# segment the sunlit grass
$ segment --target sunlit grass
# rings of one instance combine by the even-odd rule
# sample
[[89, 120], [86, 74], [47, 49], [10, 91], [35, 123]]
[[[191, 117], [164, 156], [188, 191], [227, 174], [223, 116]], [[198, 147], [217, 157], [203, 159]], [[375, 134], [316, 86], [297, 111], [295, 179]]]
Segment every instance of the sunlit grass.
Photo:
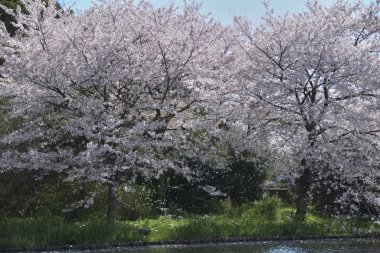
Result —
[[154, 219], [149, 219], [134, 221], [124, 221], [118, 222], [113, 226], [108, 225], [103, 222], [95, 221], [68, 223], [61, 219], [31, 219], [9, 219], [0, 223], [0, 249], [25, 248], [66, 245], [82, 245], [112, 243], [122, 243], [134, 241], [159, 242], [161, 241], [202, 240], [221, 238], [252, 237], [268, 238], [281, 237], [343, 236], [360, 236], [380, 234], [380, 226], [369, 220], [340, 219], [318, 216], [314, 214], [308, 213], [304, 222], [295, 221], [295, 208], [282, 205], [269, 215], [262, 212], [266, 208], [261, 204], [254, 204], [250, 208], [244, 207], [244, 210], [225, 214], [200, 216], [191, 215], [184, 217], [174, 217], [164, 216]]

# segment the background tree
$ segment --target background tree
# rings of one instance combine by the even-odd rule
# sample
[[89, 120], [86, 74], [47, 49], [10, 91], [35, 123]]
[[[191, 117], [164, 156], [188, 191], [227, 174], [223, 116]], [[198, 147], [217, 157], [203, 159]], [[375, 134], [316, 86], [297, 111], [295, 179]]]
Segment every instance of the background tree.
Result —
[[[5, 23], [4, 24], [7, 30], [11, 35], [11, 36], [15, 35], [16, 31], [17, 31], [17, 27], [15, 27], [13, 23], [16, 21], [13, 16], [13, 15], [1, 8], [0, 9], [0, 20]], [[0, 0], [0, 4], [14, 11], [16, 11], [18, 5], [24, 12], [25, 10], [23, 6], [22, 0]], [[53, 3], [57, 9], [62, 9], [61, 5], [57, 2]], [[49, 1], [45, 0], [43, 1], [46, 3]]]
[[[17, 28], [12, 25], [13, 22], [15, 22], [15, 20], [12, 15], [8, 14], [7, 12], [2, 9], [0, 9], [0, 20], [4, 22], [4, 26], [5, 25], [8, 32], [12, 35], [14, 35], [17, 29]], [[16, 10], [16, 8], [19, 4], [20, 6], [20, 0], [1, 0], [0, 3], [1, 4], [11, 9]]]
[[248, 100], [256, 116], [255, 120], [260, 119], [262, 126], [269, 134], [269, 141], [276, 152], [289, 154], [293, 158], [286, 166], [288, 170], [287, 174], [294, 178], [297, 189], [297, 217], [301, 220], [305, 219], [306, 209], [312, 184], [326, 166], [343, 170], [346, 178], [361, 177], [365, 173], [378, 176], [380, 123], [378, 106], [380, 90], [379, 75], [379, 3], [366, 4], [358, 3], [353, 4], [346, 1], [338, 1], [330, 7], [325, 7], [315, 2], [308, 2], [308, 10], [298, 15], [278, 17], [273, 15], [270, 9], [259, 27], [252, 28], [249, 22], [241, 19], [236, 19], [236, 28], [241, 31], [239, 62], [240, 68], [239, 79], [242, 90], [241, 94]]

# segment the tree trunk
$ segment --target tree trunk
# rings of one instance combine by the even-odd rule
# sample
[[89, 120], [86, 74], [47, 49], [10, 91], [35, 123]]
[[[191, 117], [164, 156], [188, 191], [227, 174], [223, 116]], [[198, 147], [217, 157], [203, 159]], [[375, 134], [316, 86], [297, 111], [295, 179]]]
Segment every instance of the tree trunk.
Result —
[[299, 179], [298, 177], [297, 184], [297, 190], [296, 211], [296, 219], [299, 221], [304, 221], [305, 219], [309, 199], [308, 192], [310, 189], [310, 173], [311, 173], [309, 168], [307, 168], [303, 170], [302, 174]]
[[165, 172], [163, 172], [159, 177], [159, 196], [161, 204], [161, 207], [165, 208], [167, 207], [166, 202], [166, 179], [167, 177]]
[[111, 184], [109, 184], [108, 187], [108, 196], [107, 215], [107, 224], [114, 224], [116, 220], [116, 215], [117, 199], [116, 195], [117, 191], [117, 187], [115, 185]]
[[[296, 184], [297, 189], [296, 212], [296, 220], [300, 221], [304, 221], [306, 216], [309, 199], [308, 193], [311, 187], [311, 174], [313, 167], [314, 161], [310, 159], [311, 155], [308, 159], [304, 158], [301, 161], [302, 172], [301, 176], [297, 179]], [[315, 143], [316, 134], [315, 133], [315, 129], [316, 123], [313, 121], [307, 122], [306, 129], [309, 133], [308, 138], [310, 145], [310, 149], [313, 150]]]

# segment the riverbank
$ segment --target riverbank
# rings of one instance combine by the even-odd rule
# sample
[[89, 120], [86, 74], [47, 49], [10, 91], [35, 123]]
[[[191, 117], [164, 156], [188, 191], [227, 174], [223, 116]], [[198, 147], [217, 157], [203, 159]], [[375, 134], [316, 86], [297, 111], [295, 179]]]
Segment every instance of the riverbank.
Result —
[[368, 242], [372, 243], [376, 242], [380, 243], [380, 236], [376, 235], [374, 236], [356, 236], [352, 237], [342, 236], [323, 236], [301, 237], [288, 236], [262, 237], [231, 238], [218, 238], [203, 240], [186, 240], [170, 241], [150, 242], [138, 241], [134, 242], [116, 243], [93, 244], [83, 245], [73, 245], [51, 246], [28, 248], [18, 248], [0, 249], [0, 252], [31, 252], [29, 251], [38, 252], [57, 252], [55, 251], [63, 252], [68, 251], [72, 252], [79, 251], [109, 251], [113, 252], [118, 251], [122, 251], [139, 248], [140, 249], [156, 247], [171, 247], [175, 248], [180, 247], [194, 247], [217, 246], [222, 246], [236, 244], [270, 243], [293, 242], [304, 243], [311, 242], [316, 243], [320, 242], [327, 243], [347, 241]]
[[184, 217], [162, 216], [155, 219], [147, 219], [135, 221], [126, 221], [118, 222], [112, 226], [99, 221], [73, 222], [67, 222], [61, 219], [53, 218], [44, 218], [10, 219], [0, 222], [0, 251], [42, 250], [97, 249], [113, 247], [125, 247], [149, 245], [202, 243], [209, 242], [229, 242], [275, 240], [283, 240], [343, 238], [366, 238], [373, 237], [378, 238], [380, 234], [380, 224], [371, 220], [341, 219], [324, 217], [309, 213], [304, 222], [294, 220], [294, 209], [287, 207], [280, 207], [273, 217], [266, 217], [252, 210], [239, 215], [235, 214], [210, 215], [200, 216], [192, 215]]

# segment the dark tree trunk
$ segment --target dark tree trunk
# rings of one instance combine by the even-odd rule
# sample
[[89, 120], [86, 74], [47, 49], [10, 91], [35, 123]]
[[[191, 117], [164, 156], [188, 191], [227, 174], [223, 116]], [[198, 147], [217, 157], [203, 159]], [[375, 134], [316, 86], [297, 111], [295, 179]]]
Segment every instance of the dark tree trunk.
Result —
[[167, 207], [166, 202], [166, 182], [167, 176], [166, 172], [163, 172], [159, 177], [159, 196], [161, 204], [161, 207]]
[[296, 188], [297, 186], [297, 190], [296, 211], [296, 219], [300, 221], [304, 221], [306, 216], [307, 208], [309, 200], [308, 192], [310, 189], [310, 179], [311, 175], [310, 174], [311, 172], [309, 168], [305, 168], [302, 173], [300, 177], [299, 179], [298, 177]]
[[[309, 159], [303, 158], [300, 164], [302, 171], [301, 176], [297, 179], [296, 184], [297, 189], [296, 212], [296, 219], [299, 221], [304, 221], [306, 216], [309, 199], [309, 191], [311, 187], [311, 179], [312, 175], [311, 175], [314, 165], [314, 161], [309, 158], [313, 157], [311, 156], [307, 158]], [[308, 138], [310, 145], [310, 149], [314, 148], [316, 137], [316, 133], [315, 129], [316, 125], [315, 121], [307, 121], [306, 124], [306, 129], [308, 133]]]
[[117, 199], [117, 195], [116, 197], [117, 192], [117, 188], [115, 185], [111, 184], [109, 184], [108, 187], [108, 194], [107, 213], [107, 224], [114, 224], [116, 220], [116, 215]]

